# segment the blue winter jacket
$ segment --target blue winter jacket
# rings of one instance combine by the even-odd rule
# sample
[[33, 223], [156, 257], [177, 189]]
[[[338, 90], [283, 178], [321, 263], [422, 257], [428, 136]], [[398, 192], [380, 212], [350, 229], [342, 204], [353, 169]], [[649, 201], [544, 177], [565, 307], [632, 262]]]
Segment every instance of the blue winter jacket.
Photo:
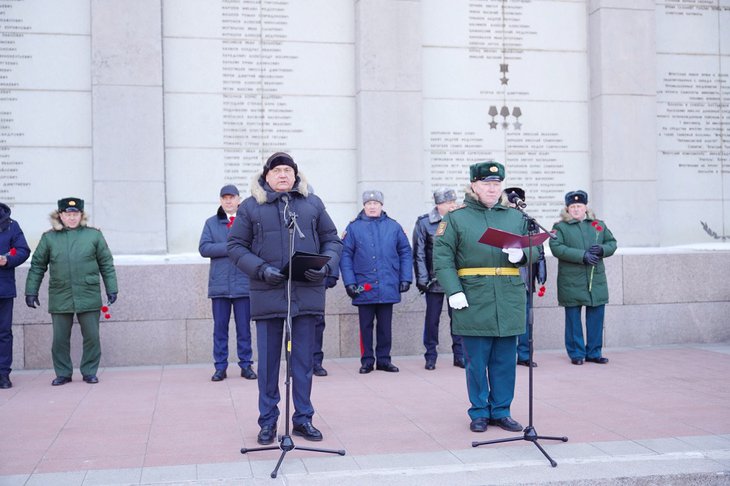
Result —
[[[262, 173], [257, 174], [251, 184], [251, 197], [246, 198], [239, 207], [228, 241], [228, 254], [237, 267], [247, 273], [250, 279], [251, 316], [255, 320], [287, 317], [287, 282], [277, 285], [270, 285], [262, 279], [265, 268], [272, 266], [280, 270], [289, 260], [290, 237], [287, 224], [294, 213], [299, 230], [294, 233], [293, 250], [327, 255], [331, 258], [328, 263], [330, 269], [338, 265], [342, 247], [336, 228], [319, 197], [309, 192], [306, 180], [300, 171], [293, 189], [288, 192], [274, 192], [266, 182]], [[327, 278], [319, 282], [292, 281], [291, 316], [308, 315], [323, 315], [325, 306], [325, 285]]]
[[[16, 221], [10, 218], [11, 212], [10, 208], [6, 204], [0, 203], [0, 255], [6, 255], [7, 260], [7, 264], [0, 267], [0, 298], [15, 298], [17, 294], [16, 292], [15, 267], [19, 266], [29, 258], [30, 253], [30, 249], [19, 225]], [[12, 248], [15, 248], [15, 257], [8, 254]]]
[[343, 241], [344, 248], [340, 262], [343, 284], [347, 286], [352, 284], [364, 287], [368, 283], [372, 288], [368, 291], [363, 290], [352, 301], [353, 305], [384, 303], [398, 303], [401, 299], [399, 288], [400, 282], [412, 282], [412, 253], [408, 238], [400, 224], [383, 213], [377, 219], [366, 216], [363, 209], [356, 218], [348, 224]]
[[199, 244], [199, 253], [204, 257], [211, 259], [209, 273], [208, 298], [237, 298], [249, 296], [249, 277], [235, 266], [228, 256], [227, 245], [229, 231], [229, 220], [223, 208], [219, 207], [216, 215], [207, 219], [202, 232]]

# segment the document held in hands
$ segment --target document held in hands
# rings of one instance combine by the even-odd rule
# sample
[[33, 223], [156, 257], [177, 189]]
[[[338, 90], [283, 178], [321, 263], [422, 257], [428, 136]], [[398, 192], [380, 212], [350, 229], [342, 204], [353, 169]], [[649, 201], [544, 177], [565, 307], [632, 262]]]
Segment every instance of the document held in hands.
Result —
[[[311, 269], [320, 269], [330, 260], [331, 256], [322, 255], [300, 251], [296, 251], [292, 256], [292, 266], [293, 270], [292, 275], [292, 280], [297, 281], [307, 281], [304, 275], [304, 271]], [[280, 270], [282, 274], [288, 277], [289, 271], [289, 267], [288, 263]]]
[[533, 247], [541, 244], [550, 237], [550, 233], [545, 232], [530, 236], [526, 235], [519, 235], [489, 227], [480, 238], [478, 242], [499, 248], [526, 248], [530, 246], [530, 238]]

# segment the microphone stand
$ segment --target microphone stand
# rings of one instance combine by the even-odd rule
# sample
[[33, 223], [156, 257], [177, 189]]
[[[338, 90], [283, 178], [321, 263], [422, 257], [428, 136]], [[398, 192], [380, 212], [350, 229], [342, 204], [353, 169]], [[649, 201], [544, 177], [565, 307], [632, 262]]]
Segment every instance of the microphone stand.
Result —
[[525, 440], [533, 443], [549, 461], [552, 467], [557, 467], [557, 462], [553, 460], [538, 442], [538, 439], [553, 440], [558, 440], [564, 442], [568, 442], [568, 437], [542, 436], [538, 435], [533, 424], [533, 356], [534, 350], [533, 339], [533, 328], [534, 314], [533, 307], [534, 281], [532, 257], [532, 236], [538, 232], [538, 228], [549, 234], [551, 239], [555, 239], [558, 237], [549, 232], [534, 219], [525, 212], [523, 201], [518, 201], [522, 204], [516, 204], [514, 208], [521, 212], [528, 225], [528, 295], [529, 309], [527, 318], [528, 326], [529, 364], [528, 378], [529, 386], [528, 390], [529, 414], [529, 421], [528, 426], [524, 429], [522, 437], [514, 437], [478, 442], [472, 442], [472, 447], [477, 447], [482, 445]]
[[297, 223], [297, 214], [292, 211], [288, 211], [289, 221], [287, 222], [288, 197], [285, 201], [284, 218], [289, 231], [289, 269], [287, 283], [287, 316], [285, 322], [285, 361], [286, 369], [285, 388], [286, 392], [285, 415], [285, 434], [279, 437], [279, 445], [251, 448], [243, 448], [239, 451], [243, 454], [251, 452], [280, 449], [282, 451], [277, 463], [270, 476], [275, 479], [286, 454], [295, 449], [316, 452], [336, 454], [342, 456], [346, 455], [346, 450], [335, 450], [296, 446], [290, 434], [291, 375], [292, 319], [291, 312], [291, 293], [293, 269], [292, 264], [292, 258], [294, 251], [294, 230], [298, 231], [299, 239], [305, 239], [304, 235]]

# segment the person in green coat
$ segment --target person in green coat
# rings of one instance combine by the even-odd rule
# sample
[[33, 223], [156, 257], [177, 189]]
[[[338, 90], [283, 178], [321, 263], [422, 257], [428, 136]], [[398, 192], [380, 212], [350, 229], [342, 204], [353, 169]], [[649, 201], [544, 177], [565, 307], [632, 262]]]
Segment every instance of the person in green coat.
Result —
[[32, 257], [26, 283], [25, 294], [26, 304], [33, 309], [40, 304], [38, 297], [40, 286], [46, 270], [50, 268], [48, 311], [51, 315], [53, 328], [52, 357], [56, 377], [52, 382], [53, 387], [72, 382], [73, 367], [70, 355], [70, 340], [73, 317], [76, 313], [83, 338], [83, 350], [80, 368], [84, 382], [92, 384], [98, 383], [97, 373], [101, 355], [99, 335], [99, 321], [102, 304], [100, 282], [103, 278], [109, 306], [116, 301], [118, 292], [116, 275], [112, 255], [100, 230], [87, 226], [87, 216], [84, 212], [84, 200], [70, 197], [58, 200], [58, 209], [50, 215], [52, 229], [44, 233]]
[[[554, 224], [553, 229], [556, 233], [557, 239], [550, 239], [550, 247], [553, 254], [558, 260], [558, 303], [565, 308], [565, 344], [567, 353], [573, 365], [582, 365], [584, 361], [602, 364], [608, 363], [608, 358], [602, 356], [602, 341], [605, 307], [608, 302], [608, 287], [603, 259], [612, 256], [616, 251], [617, 243], [613, 235], [604, 222], [597, 219], [592, 211], [587, 207], [588, 195], [584, 190], [570, 191], [565, 196], [565, 207], [561, 212], [561, 221]], [[581, 319], [581, 309], [584, 305], [586, 309], [586, 342], [584, 338]]]
[[[527, 235], [527, 224], [520, 212], [510, 206], [503, 193], [504, 167], [500, 162], [490, 161], [470, 165], [470, 185], [467, 189], [463, 206], [445, 215], [436, 230], [434, 240], [433, 266], [438, 280], [447, 295], [452, 314], [454, 334], [462, 336], [468, 396], [471, 404], [468, 413], [471, 420], [470, 430], [483, 433], [491, 423], [509, 431], [520, 432], [524, 428], [510, 416], [510, 407], [514, 396], [517, 335], [524, 333], [526, 314], [526, 292], [518, 267], [527, 263], [526, 250], [518, 248], [498, 248], [478, 242], [480, 238], [489, 227], [520, 235]], [[534, 260], [539, 254], [536, 246], [532, 252]]]

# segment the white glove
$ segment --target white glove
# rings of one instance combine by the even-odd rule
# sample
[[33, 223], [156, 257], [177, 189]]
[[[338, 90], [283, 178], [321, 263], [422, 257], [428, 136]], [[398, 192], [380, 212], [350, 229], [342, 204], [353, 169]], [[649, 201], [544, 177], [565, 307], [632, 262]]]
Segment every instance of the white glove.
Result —
[[465, 294], [462, 292], [458, 292], [458, 293], [451, 295], [448, 299], [449, 306], [456, 310], [460, 309], [465, 308], [469, 306]]
[[503, 252], [508, 254], [508, 260], [512, 263], [517, 263], [521, 261], [524, 255], [522, 249], [518, 248], [503, 248]]

